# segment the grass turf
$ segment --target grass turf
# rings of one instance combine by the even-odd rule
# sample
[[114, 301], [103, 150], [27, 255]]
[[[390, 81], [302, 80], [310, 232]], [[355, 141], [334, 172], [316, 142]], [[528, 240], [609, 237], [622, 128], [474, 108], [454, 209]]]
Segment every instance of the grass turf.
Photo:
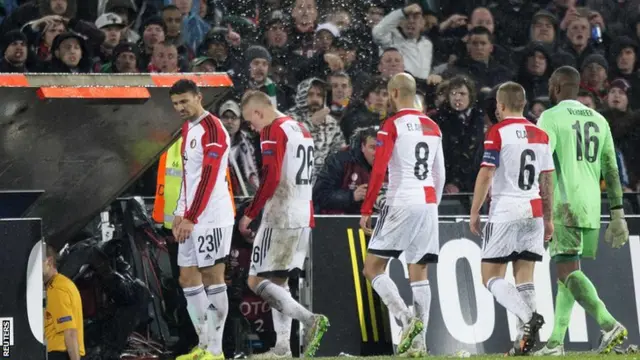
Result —
[[[614, 354], [604, 355], [588, 353], [570, 353], [562, 357], [549, 356], [533, 357], [536, 359], [554, 359], [571, 360], [592, 359], [594, 360], [599, 359], [603, 359], [636, 360], [640, 360], [640, 354], [634, 354], [622, 355]], [[476, 356], [472, 355], [469, 359], [478, 359], [482, 360], [497, 359], [505, 359], [504, 355], [500, 354], [496, 354], [494, 355], [480, 355]], [[398, 359], [398, 357], [386, 356], [375, 356], [371, 357], [357, 357], [357, 359], [370, 360], [385, 360]], [[454, 359], [459, 357], [452, 355], [448, 356], [430, 356], [422, 359], [428, 360], [431, 359]], [[318, 359], [327, 360], [339, 360], [356, 359], [356, 357], [325, 357]]]

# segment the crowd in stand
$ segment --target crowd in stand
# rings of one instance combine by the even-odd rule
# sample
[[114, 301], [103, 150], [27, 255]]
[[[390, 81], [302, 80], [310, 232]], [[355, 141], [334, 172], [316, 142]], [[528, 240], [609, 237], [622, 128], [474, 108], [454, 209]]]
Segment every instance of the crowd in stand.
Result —
[[314, 199], [319, 213], [358, 213], [375, 153], [375, 130], [388, 115], [386, 81], [397, 72], [409, 72], [418, 80], [420, 106], [441, 126], [446, 160], [447, 193], [471, 192], [482, 153], [484, 133], [491, 124], [482, 100], [494, 86], [512, 79], [525, 86], [529, 103], [527, 116], [533, 123], [550, 104], [547, 79], [555, 68], [570, 64], [582, 74], [580, 101], [602, 112], [608, 120], [616, 143], [622, 182], [626, 191], [637, 191], [640, 183], [640, 119], [635, 110], [640, 108], [640, 78], [638, 52], [640, 37], [640, 0], [485, 0], [404, 2], [400, 0], [10, 0], [3, 0], [0, 72], [113, 73], [156, 72], [228, 72], [234, 83], [233, 93], [209, 109], [223, 120], [233, 139], [232, 168], [235, 195], [251, 197], [259, 182], [260, 156], [258, 136], [243, 123], [237, 102], [246, 90], [258, 89], [268, 94], [279, 110], [306, 124], [314, 137], [316, 169]]

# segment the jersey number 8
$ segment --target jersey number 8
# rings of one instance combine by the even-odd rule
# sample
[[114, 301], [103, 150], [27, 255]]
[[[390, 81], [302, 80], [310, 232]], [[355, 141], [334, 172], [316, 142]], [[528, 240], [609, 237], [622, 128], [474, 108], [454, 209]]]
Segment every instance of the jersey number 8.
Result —
[[418, 142], [415, 147], [415, 155], [416, 161], [414, 165], [414, 173], [415, 177], [419, 180], [425, 180], [428, 175], [428, 168], [429, 148], [428, 144], [424, 142]]
[[[535, 168], [532, 162], [536, 160], [535, 152], [530, 149], [525, 149], [522, 153], [520, 159], [520, 167], [518, 181], [518, 187], [523, 190], [530, 190], [532, 187], [535, 180]], [[527, 172], [527, 176], [525, 178], [525, 171]]]

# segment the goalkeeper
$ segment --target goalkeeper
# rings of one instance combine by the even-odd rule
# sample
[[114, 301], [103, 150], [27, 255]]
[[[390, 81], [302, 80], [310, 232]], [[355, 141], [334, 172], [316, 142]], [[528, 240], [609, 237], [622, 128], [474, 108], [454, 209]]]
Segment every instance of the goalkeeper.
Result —
[[627, 242], [629, 235], [622, 205], [622, 194], [613, 142], [609, 126], [605, 118], [598, 113], [577, 101], [580, 79], [579, 73], [573, 67], [565, 66], [555, 71], [549, 81], [549, 92], [551, 99], [556, 105], [541, 115], [538, 125], [548, 133], [555, 166], [554, 181], [554, 218], [555, 232], [549, 246], [550, 254], [556, 265], [558, 278], [554, 327], [552, 334], [544, 348], [534, 355], [563, 355], [565, 335], [575, 301], [579, 303], [597, 322], [604, 332], [598, 349], [599, 353], [609, 353], [612, 348], [626, 339], [627, 329], [610, 314], [593, 284], [581, 270], [580, 263], [581, 258], [595, 258], [599, 236], [601, 209], [600, 180], [603, 175], [610, 205], [611, 221], [605, 233], [605, 241], [614, 248], [619, 248]]

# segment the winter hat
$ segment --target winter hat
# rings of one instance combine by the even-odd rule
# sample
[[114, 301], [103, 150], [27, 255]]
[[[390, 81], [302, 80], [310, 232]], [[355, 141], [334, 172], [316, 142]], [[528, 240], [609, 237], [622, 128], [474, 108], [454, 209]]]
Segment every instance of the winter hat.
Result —
[[265, 29], [267, 29], [271, 26], [277, 23], [280, 23], [286, 26], [290, 23], [290, 18], [281, 10], [275, 10], [269, 13], [268, 13], [266, 17], [262, 24], [263, 25]]
[[259, 58], [262, 59], [266, 59], [268, 63], [271, 63], [272, 59], [271, 55], [267, 49], [261, 46], [257, 45], [253, 45], [248, 48], [245, 52], [245, 60], [249, 63], [250, 63], [255, 59]]
[[596, 53], [597, 54], [592, 54], [586, 57], [581, 67], [581, 71], [585, 71], [583, 70], [589, 65], [593, 63], [595, 63], [601, 66], [608, 72], [609, 68], [608, 63], [604, 56]]
[[554, 26], [558, 26], [558, 18], [552, 13], [548, 11], [543, 9], [535, 13], [532, 19], [532, 24], [535, 24], [539, 18], [545, 18], [549, 19]]
[[117, 26], [122, 28], [126, 26], [122, 18], [118, 15], [114, 13], [105, 13], [100, 16], [95, 22], [96, 28], [101, 29], [110, 26]]
[[617, 57], [619, 56], [623, 49], [628, 48], [632, 48], [635, 53], [638, 54], [638, 43], [631, 38], [625, 35], [618, 37], [614, 44], [611, 47], [611, 60], [616, 61]]
[[27, 37], [19, 30], [11, 30], [3, 35], [0, 43], [0, 47], [2, 50], [2, 57], [4, 54], [4, 52], [13, 42], [20, 41], [24, 42], [26, 46], [27, 44]]
[[316, 34], [323, 30], [325, 30], [329, 32], [333, 35], [334, 38], [338, 38], [340, 36], [340, 32], [339, 28], [335, 25], [331, 23], [325, 23], [318, 25], [318, 26], [315, 31]]
[[145, 20], [141, 28], [141, 32], [145, 32], [144, 31], [148, 26], [153, 25], [157, 25], [161, 27], [166, 34], [167, 30], [166, 25], [163, 20], [160, 16], [152, 16]]
[[139, 57], [139, 49], [137, 45], [133, 43], [129, 42], [122, 42], [124, 43], [120, 43], [114, 48], [113, 53], [113, 58], [115, 59], [120, 55], [123, 53], [130, 52], [132, 53], [137, 57], [135, 58]]
[[610, 89], [614, 88], [618, 88], [622, 90], [626, 93], [631, 89], [631, 86], [628, 81], [622, 78], [617, 78], [619, 79], [616, 79], [610, 83]]

